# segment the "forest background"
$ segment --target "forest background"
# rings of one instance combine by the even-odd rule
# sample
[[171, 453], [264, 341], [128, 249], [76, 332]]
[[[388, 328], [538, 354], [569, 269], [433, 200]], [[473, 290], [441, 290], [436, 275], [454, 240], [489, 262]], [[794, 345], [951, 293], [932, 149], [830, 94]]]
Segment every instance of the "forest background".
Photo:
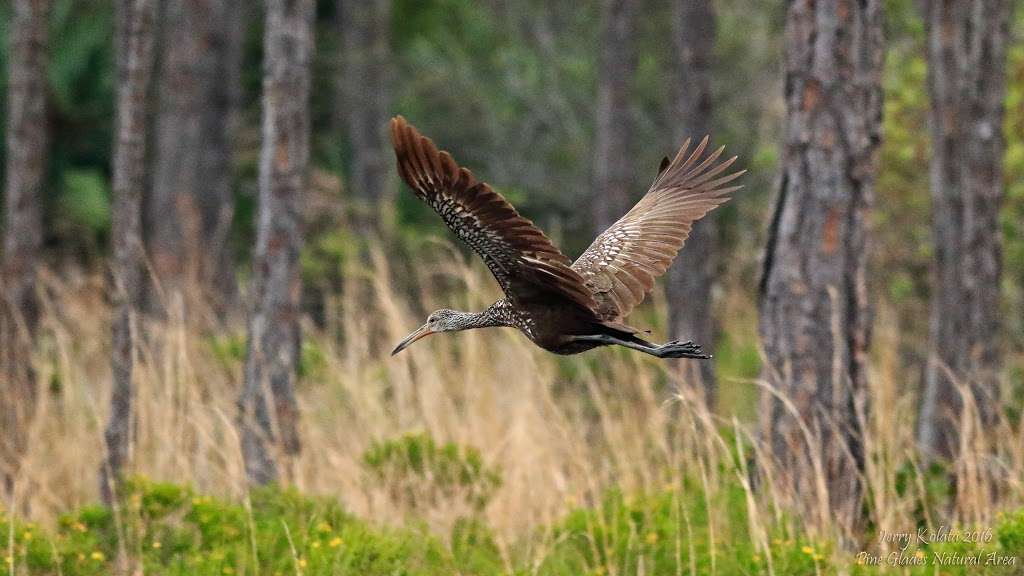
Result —
[[[807, 2], [608, 0], [574, 3], [525, 0], [118, 1], [20, 0], [0, 4], [1, 179], [5, 184], [3, 319], [5, 560], [13, 573], [105, 573], [108, 569], [216, 573], [492, 574], [847, 573], [894, 552], [952, 573], [970, 568], [938, 560], [946, 553], [1016, 560], [1018, 570], [1024, 555], [1024, 3], [1009, 0], [824, 2], [817, 13]], [[653, 328], [657, 340], [693, 339], [715, 354], [713, 362], [660, 361], [613, 349], [567, 358], [549, 356], [509, 330], [437, 336], [392, 359], [389, 348], [435, 308], [481, 309], [499, 296], [481, 263], [398, 180], [385, 126], [400, 113], [506, 197], [572, 257], [647, 190], [662, 157], [706, 132], [747, 170], [742, 191], [695, 230], [678, 261], [630, 323]], [[844, 217], [838, 257], [823, 257], [818, 240], [786, 232], [787, 201], [824, 226], [833, 208]], [[905, 550], [879, 536], [947, 525], [995, 532], [980, 544], [937, 542]], [[864, 120], [834, 158], [815, 146], [829, 127], [799, 116], [817, 107]], [[800, 291], [773, 276], [795, 255], [843, 280]], [[838, 88], [820, 97], [813, 80], [835, 72]], [[807, 366], [831, 377], [803, 380], [782, 367]], [[267, 152], [271, 133], [289, 150], [283, 157]], [[964, 125], [943, 133], [938, 119], [960, 116]], [[275, 254], [273, 224], [286, 249]], [[847, 302], [841, 313], [819, 303]]]

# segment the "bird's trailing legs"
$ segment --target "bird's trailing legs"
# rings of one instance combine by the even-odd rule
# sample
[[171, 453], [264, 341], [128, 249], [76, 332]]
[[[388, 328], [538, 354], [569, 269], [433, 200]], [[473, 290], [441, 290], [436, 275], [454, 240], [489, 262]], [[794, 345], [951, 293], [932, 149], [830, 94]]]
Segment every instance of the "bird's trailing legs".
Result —
[[639, 351], [661, 358], [679, 358], [710, 359], [711, 355], [703, 353], [701, 347], [691, 341], [681, 342], [677, 340], [660, 345], [654, 344], [636, 337], [625, 339], [605, 334], [591, 335], [573, 336], [574, 340], [582, 342], [594, 342], [606, 345], [618, 345]]

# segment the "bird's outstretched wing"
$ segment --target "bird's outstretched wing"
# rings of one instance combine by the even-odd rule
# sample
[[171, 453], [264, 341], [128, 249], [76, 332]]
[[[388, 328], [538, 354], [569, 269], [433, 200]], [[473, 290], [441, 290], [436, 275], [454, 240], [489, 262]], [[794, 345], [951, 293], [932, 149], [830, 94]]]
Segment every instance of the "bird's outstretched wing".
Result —
[[720, 176], [735, 162], [736, 156], [717, 163], [724, 149], [720, 148], [703, 158], [708, 142], [706, 136], [693, 151], [689, 151], [690, 140], [686, 141], [670, 164], [665, 158], [657, 177], [646, 195], [626, 214], [596, 238], [589, 248], [573, 263], [572, 268], [581, 275], [598, 304], [594, 311], [602, 320], [615, 321], [625, 317], [652, 289], [655, 279], [665, 272], [688, 237], [693, 223], [729, 199], [729, 194], [742, 186], [724, 187], [746, 171], [739, 171]]
[[439, 151], [430, 139], [422, 135], [399, 115], [390, 121], [390, 130], [400, 176], [416, 194], [439, 214], [449, 228], [481, 257], [508, 297], [513, 301], [524, 302], [543, 296], [560, 295], [588, 310], [596, 308], [596, 302], [580, 276], [571, 267], [570, 262], [531, 221], [521, 216], [510, 203], [486, 183], [478, 181], [468, 169], [459, 166], [447, 151]]

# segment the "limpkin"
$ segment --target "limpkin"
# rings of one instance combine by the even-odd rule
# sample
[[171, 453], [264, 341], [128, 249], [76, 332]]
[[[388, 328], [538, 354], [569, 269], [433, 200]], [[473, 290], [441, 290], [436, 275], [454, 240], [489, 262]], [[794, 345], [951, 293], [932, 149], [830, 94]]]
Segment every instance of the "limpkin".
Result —
[[457, 163], [447, 151], [442, 151], [399, 115], [390, 121], [390, 131], [400, 176], [413, 192], [440, 215], [448, 227], [481, 257], [506, 295], [480, 313], [441, 309], [430, 314], [425, 324], [401, 341], [393, 351], [392, 356], [429, 334], [488, 327], [512, 327], [520, 330], [539, 347], [558, 354], [576, 354], [599, 346], [620, 345], [662, 358], [710, 358], [696, 343], [673, 341], [658, 346], [641, 338], [643, 331], [624, 324], [623, 319], [651, 291], [655, 279], [666, 271], [685, 241], [694, 222], [727, 200], [741, 186], [726, 186], [745, 172], [739, 171], [721, 175], [735, 162], [736, 156], [718, 163], [724, 147], [707, 154], [707, 136], [691, 151], [688, 139], [670, 162], [666, 156], [648, 193], [627, 213], [601, 234], [575, 262], [569, 261], [531, 221], [521, 216], [505, 198]]

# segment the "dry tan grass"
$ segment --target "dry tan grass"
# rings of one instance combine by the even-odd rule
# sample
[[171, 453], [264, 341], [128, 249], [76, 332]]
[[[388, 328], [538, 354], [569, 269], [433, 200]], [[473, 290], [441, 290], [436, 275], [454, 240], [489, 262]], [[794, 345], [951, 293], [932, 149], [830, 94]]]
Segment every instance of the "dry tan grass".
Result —
[[[324, 368], [298, 384], [303, 450], [287, 469], [287, 481], [304, 492], [337, 496], [355, 514], [383, 523], [398, 523], [416, 512], [442, 535], [465, 510], [455, 502], [429, 510], [409, 511], [389, 498], [388, 488], [369, 478], [361, 464], [362, 453], [375, 441], [413, 430], [480, 449], [486, 463], [501, 468], [503, 483], [484, 515], [507, 545], [552, 524], [574, 505], [595, 503], [613, 486], [629, 493], [660, 489], [685, 475], [696, 479], [710, 502], [727, 481], [743, 484], [750, 519], [749, 536], [770, 556], [768, 526], [793, 520], [799, 495], [779, 493], [770, 481], [775, 472], [758, 445], [755, 423], [739, 421], [727, 408], [711, 413], [696, 393], [669, 371], [669, 365], [641, 355], [608, 349], [564, 360], [545, 353], [511, 330], [490, 330], [431, 337], [392, 359], [388, 347], [422, 321], [407, 303], [420, 299], [426, 307], [481, 308], [497, 296], [493, 283], [452, 248], [439, 243], [434, 257], [397, 286], [384, 256], [375, 253], [368, 269], [350, 270], [343, 291], [326, 302], [331, 322], [319, 330], [307, 325], [306, 336], [322, 348]], [[193, 305], [187, 313], [180, 302], [169, 305], [169, 322], [142, 326], [146, 337], [138, 352], [138, 434], [133, 471], [154, 479], [190, 483], [203, 492], [238, 499], [245, 497], [244, 472], [234, 428], [235, 403], [241, 376], [240, 364], [225, 363], [212, 352], [211, 337], [238, 337], [242, 332], [217, 327], [211, 313]], [[97, 500], [97, 468], [103, 452], [102, 432], [109, 390], [109, 309], [104, 300], [101, 276], [47, 280], [41, 344], [37, 360], [41, 382], [60, 393], [43, 394], [32, 430], [32, 448], [20, 472], [13, 510], [26, 510], [33, 519], [47, 523], [67, 509]], [[900, 495], [895, 488], [901, 468], [919, 461], [913, 438], [916, 395], [896, 352], [900, 337], [884, 304], [879, 310], [870, 394], [873, 410], [866, 417], [868, 466], [865, 475], [871, 519], [878, 528], [898, 532], [914, 525], [915, 512], [925, 494], [920, 482]], [[962, 494], [944, 517], [929, 522], [987, 522], [996, 509], [1024, 503], [1024, 427], [1003, 420], [996, 431], [977, 430], [969, 410], [965, 417], [971, 449], [956, 467]], [[858, 539], [827, 514], [807, 514], [802, 528], [828, 539]], [[751, 335], [752, 305], [737, 288], [726, 293], [737, 331]], [[732, 394], [759, 394], [760, 382], [731, 382]], [[998, 470], [998, 492], [979, 480], [982, 470]], [[419, 287], [415, 299], [409, 299], [408, 285]], [[754, 487], [753, 471], [766, 480]], [[712, 510], [712, 528], [722, 511]]]

